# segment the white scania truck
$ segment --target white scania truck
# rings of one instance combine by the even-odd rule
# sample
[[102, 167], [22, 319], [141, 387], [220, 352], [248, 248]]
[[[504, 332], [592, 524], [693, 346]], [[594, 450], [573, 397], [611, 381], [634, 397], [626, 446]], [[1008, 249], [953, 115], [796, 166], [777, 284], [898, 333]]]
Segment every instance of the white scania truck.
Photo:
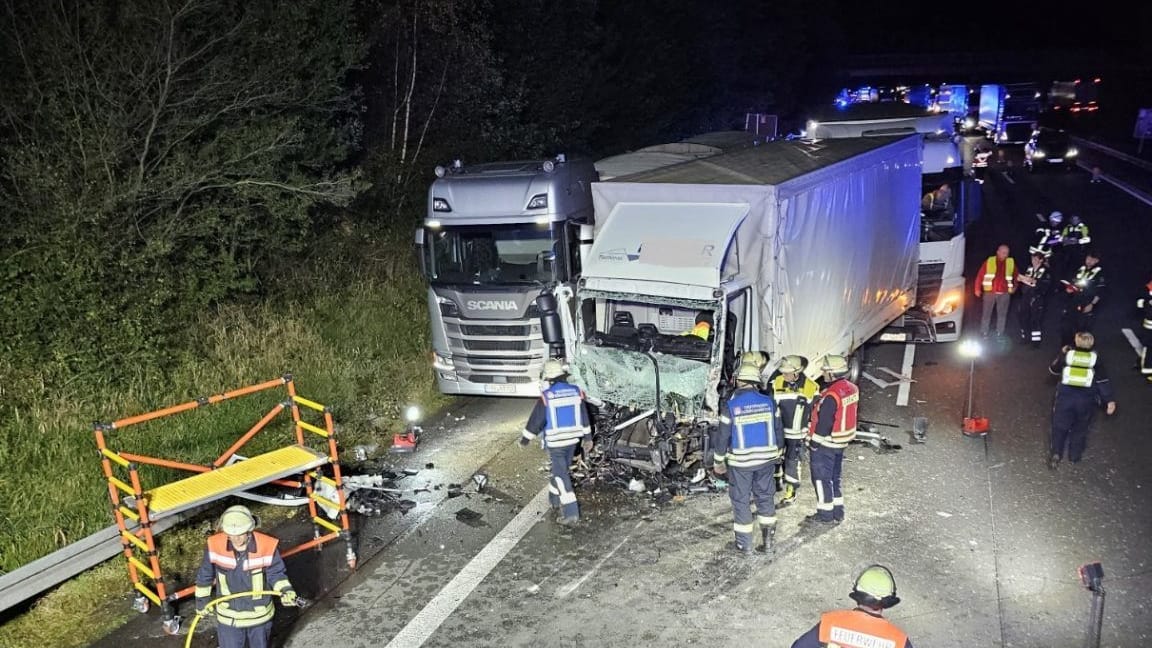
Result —
[[548, 350], [541, 337], [539, 316], [534, 301], [544, 287], [573, 280], [578, 273], [580, 223], [589, 223], [592, 216], [591, 185], [598, 177], [591, 161], [556, 159], [490, 163], [468, 166], [458, 163], [437, 169], [437, 177], [429, 189], [427, 214], [415, 237], [428, 287], [427, 295], [434, 353], [432, 361], [441, 393], [449, 394], [539, 397], [539, 375]]
[[[709, 431], [717, 422], [718, 404], [743, 351], [766, 350], [774, 361], [787, 354], [800, 354], [815, 360], [828, 353], [851, 354], [915, 305], [920, 234], [921, 135], [800, 141], [779, 141], [592, 184], [596, 230], [575, 291], [541, 296], [543, 336], [551, 343], [563, 344], [575, 380], [608, 405], [599, 411], [594, 457], [688, 480], [700, 474]], [[709, 340], [684, 334], [703, 312], [713, 323]]]

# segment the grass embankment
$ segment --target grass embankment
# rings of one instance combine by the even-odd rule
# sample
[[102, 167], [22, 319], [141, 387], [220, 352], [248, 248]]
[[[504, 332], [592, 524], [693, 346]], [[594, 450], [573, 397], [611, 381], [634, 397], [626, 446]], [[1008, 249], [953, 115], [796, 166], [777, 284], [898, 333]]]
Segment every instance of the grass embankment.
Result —
[[[426, 303], [421, 281], [414, 271], [393, 268], [386, 279], [357, 277], [336, 287], [254, 305], [226, 307], [187, 327], [195, 348], [161, 381], [142, 366], [131, 380], [114, 384], [92, 380], [49, 391], [32, 379], [11, 385], [0, 379], [0, 399], [10, 399], [15, 389], [26, 390], [11, 401], [31, 404], [0, 418], [0, 518], [0, 569], [9, 571], [112, 524], [107, 487], [101, 472], [91, 422], [111, 421], [292, 374], [299, 394], [332, 409], [342, 448], [361, 443], [387, 444], [403, 406], [414, 402], [431, 409], [443, 403], [429, 371]], [[117, 558], [56, 589], [26, 613], [0, 626], [0, 647], [84, 646], [129, 618], [129, 582], [123, 560]], [[287, 395], [283, 387], [114, 431], [107, 435], [111, 449], [204, 464], [212, 461]], [[188, 570], [199, 557], [207, 521], [201, 520], [159, 536], [166, 571]], [[240, 453], [250, 455], [291, 441], [290, 414], [283, 412]], [[143, 474], [145, 489], [188, 474], [156, 468]]]

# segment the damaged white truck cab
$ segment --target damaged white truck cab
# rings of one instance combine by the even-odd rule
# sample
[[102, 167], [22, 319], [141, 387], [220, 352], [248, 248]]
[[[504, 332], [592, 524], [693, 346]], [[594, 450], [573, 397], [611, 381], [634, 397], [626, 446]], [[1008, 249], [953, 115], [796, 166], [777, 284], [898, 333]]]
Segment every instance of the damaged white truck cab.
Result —
[[[915, 303], [920, 217], [920, 137], [903, 137], [777, 142], [593, 184], [595, 235], [575, 293], [542, 298], [544, 339], [552, 343], [563, 341], [574, 378], [592, 395], [608, 403], [597, 426], [598, 457], [671, 476], [697, 475], [707, 454], [708, 432], [717, 423], [718, 406], [743, 351], [764, 350], [774, 359], [796, 353], [815, 359], [829, 353], [851, 354]], [[711, 324], [707, 337], [689, 334], [701, 313]]]

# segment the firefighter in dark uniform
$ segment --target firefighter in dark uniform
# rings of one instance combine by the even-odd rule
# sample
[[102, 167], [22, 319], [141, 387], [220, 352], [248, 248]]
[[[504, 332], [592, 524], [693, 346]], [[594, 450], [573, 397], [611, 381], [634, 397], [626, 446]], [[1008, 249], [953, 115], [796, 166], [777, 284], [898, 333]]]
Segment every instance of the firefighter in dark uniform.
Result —
[[1111, 385], [1099, 363], [1097, 354], [1093, 351], [1094, 339], [1092, 333], [1078, 332], [1075, 336], [1075, 348], [1065, 347], [1061, 355], [1049, 367], [1050, 372], [1060, 377], [1054, 400], [1048, 464], [1049, 469], [1056, 470], [1064, 455], [1066, 446], [1069, 463], [1080, 463], [1086, 446], [1088, 434], [1097, 409], [1103, 403], [1108, 416], [1115, 412], [1116, 406]]
[[[197, 615], [207, 616], [214, 591], [217, 596], [272, 590], [280, 593], [281, 604], [287, 606], [302, 605], [287, 577], [285, 565], [278, 548], [278, 541], [275, 537], [255, 531], [256, 519], [246, 506], [238, 505], [226, 509], [219, 522], [219, 532], [209, 537], [200, 568], [195, 577], [195, 595]], [[265, 648], [269, 642], [275, 608], [272, 594], [254, 594], [219, 602], [213, 606], [217, 622], [219, 648]]]
[[1018, 291], [1018, 312], [1021, 329], [1020, 333], [1022, 340], [1030, 341], [1034, 348], [1039, 347], [1042, 340], [1044, 318], [1051, 290], [1052, 280], [1046, 253], [1033, 249], [1031, 256], [1031, 264], [1017, 279], [1021, 285]]
[[1137, 300], [1137, 307], [1141, 310], [1142, 318], [1139, 339], [1143, 347], [1140, 358], [1140, 371], [1148, 383], [1152, 385], [1152, 280], [1145, 285], [1147, 292], [1141, 299]]
[[1061, 239], [1060, 244], [1062, 249], [1061, 254], [1064, 259], [1064, 272], [1070, 272], [1084, 263], [1085, 257], [1091, 243], [1091, 239], [1087, 225], [1083, 223], [1078, 215], [1073, 214], [1061, 232]]
[[[765, 552], [771, 550], [776, 521], [775, 510], [775, 471], [783, 450], [782, 424], [774, 400], [760, 392], [761, 372], [755, 364], [743, 364], [737, 373], [737, 388], [721, 405], [719, 424], [712, 436], [713, 468], [717, 475], [726, 476], [733, 510], [734, 549], [739, 553], [749, 553], [752, 547], [754, 522], [759, 522], [763, 544], [759, 550]], [[755, 519], [752, 513], [752, 504], [756, 507]]]
[[811, 408], [819, 389], [815, 382], [803, 373], [808, 364], [807, 359], [796, 355], [790, 355], [782, 358], [776, 375], [771, 382], [772, 392], [782, 419], [784, 428], [785, 450], [783, 466], [783, 488], [781, 505], [787, 505], [795, 500], [800, 482], [800, 467], [811, 420]]
[[[1029, 247], [1030, 252], [1040, 252], [1047, 257], [1050, 267], [1050, 273], [1058, 279], [1062, 278], [1059, 273], [1065, 270], [1061, 268], [1063, 258], [1061, 254], [1061, 243], [1063, 216], [1060, 211], [1052, 211], [1048, 217], [1047, 221], [1035, 230], [1034, 243]], [[1038, 219], [1044, 220], [1041, 215], [1037, 214]]]
[[844, 450], [856, 435], [859, 394], [858, 387], [846, 378], [849, 369], [847, 359], [840, 355], [828, 355], [821, 360], [821, 368], [826, 386], [819, 396], [819, 401], [814, 408], [810, 439], [810, 471], [817, 498], [816, 514], [805, 519], [810, 523], [832, 523], [842, 521], [846, 515], [841, 483]]
[[1064, 310], [1061, 326], [1061, 344], [1068, 347], [1074, 343], [1075, 332], [1093, 332], [1099, 305], [1106, 287], [1105, 277], [1101, 267], [1099, 253], [1093, 250], [1087, 253], [1083, 264], [1079, 267], [1071, 281], [1062, 281], [1068, 300]]
[[550, 503], [553, 509], [559, 509], [557, 523], [568, 526], [575, 525], [579, 520], [579, 508], [571, 479], [570, 468], [578, 444], [582, 444], [585, 453], [591, 452], [593, 443], [589, 416], [586, 402], [599, 407], [602, 403], [597, 399], [587, 396], [581, 388], [567, 382], [567, 370], [560, 360], [550, 359], [545, 362], [542, 374], [543, 379], [549, 383], [542, 391], [541, 398], [534, 406], [519, 442], [522, 448], [543, 433], [543, 445], [548, 452], [551, 466], [551, 475], [548, 486]]
[[882, 565], [872, 565], [863, 570], [857, 578], [849, 595], [857, 604], [856, 609], [832, 611], [823, 614], [819, 623], [794, 642], [791, 648], [823, 648], [828, 646], [863, 647], [912, 648], [912, 644], [905, 632], [884, 617], [884, 611], [900, 603], [891, 571]]

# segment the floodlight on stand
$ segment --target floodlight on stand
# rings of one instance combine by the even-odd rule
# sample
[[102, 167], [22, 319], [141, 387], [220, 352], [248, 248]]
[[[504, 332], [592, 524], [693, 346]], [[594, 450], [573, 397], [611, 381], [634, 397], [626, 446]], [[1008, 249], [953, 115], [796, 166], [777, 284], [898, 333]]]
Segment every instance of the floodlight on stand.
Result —
[[409, 423], [415, 423], [421, 420], [422, 416], [422, 412], [419, 406], [411, 405], [406, 408], [404, 415], [405, 420]]
[[985, 437], [989, 428], [989, 419], [985, 417], [974, 417], [972, 413], [973, 409], [974, 375], [974, 368], [976, 359], [981, 356], [983, 350], [979, 342], [972, 339], [965, 339], [960, 344], [958, 350], [961, 356], [969, 359], [968, 395], [967, 400], [966, 414], [962, 422], [962, 435], [974, 437]]
[[1105, 592], [1102, 582], [1104, 575], [1101, 563], [1096, 562], [1083, 565], [1078, 568], [1078, 572], [1082, 585], [1092, 592], [1092, 601], [1088, 627], [1086, 634], [1085, 646], [1089, 648], [1099, 648], [1101, 640], [1102, 623], [1104, 610]]

